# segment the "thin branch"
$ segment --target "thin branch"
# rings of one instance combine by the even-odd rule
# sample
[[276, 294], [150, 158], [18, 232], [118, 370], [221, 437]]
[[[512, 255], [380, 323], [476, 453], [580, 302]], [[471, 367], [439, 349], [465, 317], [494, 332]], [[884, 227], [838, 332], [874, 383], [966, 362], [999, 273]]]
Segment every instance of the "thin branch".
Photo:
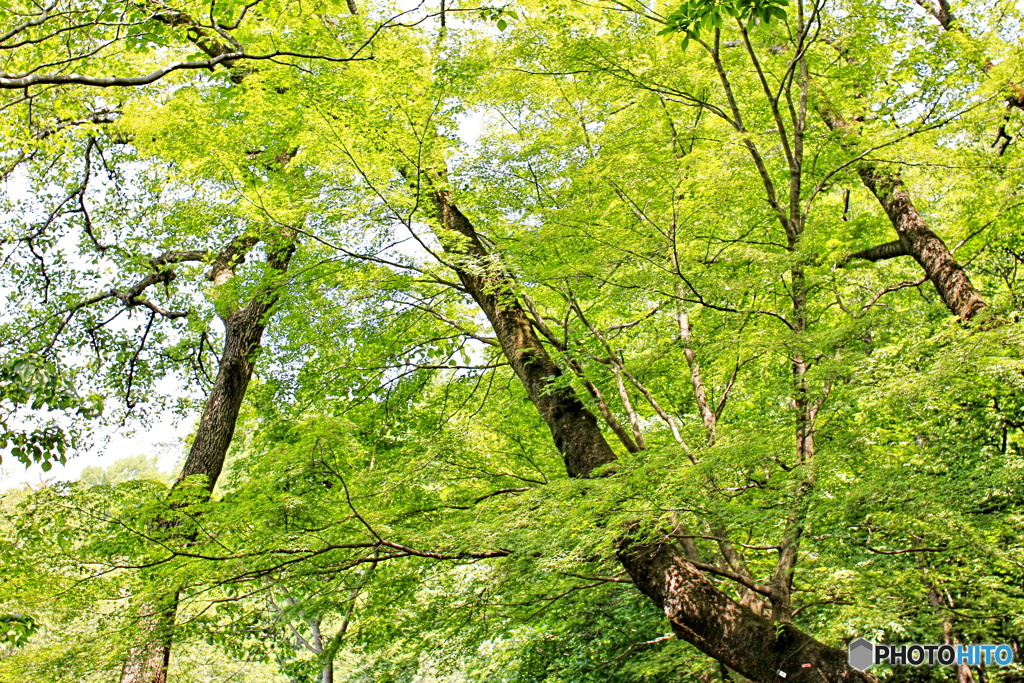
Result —
[[104, 77], [90, 76], [74, 73], [68, 74], [54, 73], [17, 76], [0, 72], [0, 89], [12, 90], [47, 84], [62, 85], [80, 85], [103, 88], [112, 87], [131, 87], [151, 84], [176, 71], [189, 70], [209, 70], [220, 64], [242, 60], [259, 61], [273, 60], [279, 57], [291, 57], [330, 62], [346, 62], [371, 60], [375, 57], [337, 57], [299, 53], [287, 51], [276, 51], [271, 53], [256, 55], [239, 52], [229, 52], [210, 59], [174, 62], [146, 74], [127, 77]]

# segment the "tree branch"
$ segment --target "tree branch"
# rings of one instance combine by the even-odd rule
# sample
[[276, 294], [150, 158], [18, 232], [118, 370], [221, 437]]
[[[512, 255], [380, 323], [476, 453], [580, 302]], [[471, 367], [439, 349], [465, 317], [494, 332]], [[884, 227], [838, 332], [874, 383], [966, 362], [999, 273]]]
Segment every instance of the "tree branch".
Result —
[[80, 85], [103, 88], [114, 87], [131, 87], [151, 84], [176, 71], [189, 70], [209, 70], [218, 65], [224, 65], [243, 60], [258, 61], [271, 60], [280, 57], [290, 57], [331, 62], [371, 61], [375, 57], [340, 57], [306, 54], [287, 51], [276, 51], [267, 54], [255, 55], [242, 52], [229, 52], [204, 60], [183, 61], [175, 62], [145, 74], [125, 77], [107, 77], [91, 76], [74, 73], [66, 74], [61, 73], [14, 75], [0, 72], [0, 89], [14, 90], [26, 88], [37, 85]]
[[860, 259], [874, 262], [910, 255], [904, 244], [899, 239], [891, 242], [886, 243], [867, 249], [855, 252], [849, 255], [837, 266], [842, 268], [850, 259]]

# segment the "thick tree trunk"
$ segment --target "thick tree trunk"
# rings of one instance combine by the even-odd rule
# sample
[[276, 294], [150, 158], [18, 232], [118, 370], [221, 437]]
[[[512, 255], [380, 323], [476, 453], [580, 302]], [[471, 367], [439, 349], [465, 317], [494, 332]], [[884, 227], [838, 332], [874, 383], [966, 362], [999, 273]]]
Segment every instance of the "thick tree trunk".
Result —
[[[848, 668], [845, 652], [821, 644], [788, 624], [777, 624], [744, 607], [721, 591], [668, 542], [644, 540], [636, 528], [624, 533], [617, 556], [637, 587], [665, 612], [677, 636], [750, 679], [762, 683], [777, 683], [780, 669], [799, 681], [876, 681], [872, 676]], [[569, 387], [552, 389], [550, 382], [561, 374], [543, 348], [515, 294], [510, 276], [504, 273], [484, 247], [467, 217], [452, 203], [449, 190], [434, 191], [432, 195], [441, 227], [437, 235], [452, 259], [461, 281], [490, 321], [504, 353], [524, 385], [530, 397], [550, 429], [570, 476], [585, 477], [616, 459], [594, 418]]]
[[875, 677], [848, 667], [847, 652], [822, 644], [788, 624], [774, 623], [728, 597], [678, 552], [671, 544], [664, 542], [644, 543], [626, 537], [621, 544], [618, 557], [638, 588], [665, 612], [677, 637], [690, 643], [698, 649], [752, 681], [798, 683], [805, 681], [875, 681]]
[[[172, 494], [189, 476], [203, 475], [208, 499], [220, 475], [234, 432], [240, 408], [253, 372], [255, 360], [270, 311], [278, 298], [276, 281], [259, 288], [247, 305], [221, 315], [225, 328], [225, 344], [214, 385], [206, 401], [196, 435], [180, 475], [172, 488]], [[160, 609], [153, 609], [154, 616], [145, 631], [146, 641], [130, 651], [122, 671], [120, 683], [166, 683], [178, 598], [178, 588], [174, 587], [161, 598], [167, 604]], [[235, 240], [223, 250], [210, 275], [217, 285], [225, 284], [233, 276], [234, 267], [244, 258], [244, 251], [256, 243], [253, 239]], [[268, 255], [267, 264], [274, 272], [285, 273], [294, 250], [294, 238], [290, 237]]]
[[955, 259], [941, 238], [932, 231], [912, 203], [909, 193], [899, 175], [882, 169], [873, 163], [861, 162], [857, 169], [863, 183], [876, 197], [888, 216], [904, 249], [919, 263], [950, 311], [966, 321], [974, 317], [986, 304], [969, 279], [965, 271]]
[[[151, 620], [146, 620], [147, 633], [147, 641], [130, 650], [122, 668], [120, 680], [123, 683], [166, 683], [170, 652], [171, 634], [168, 630], [168, 626], [172, 626], [174, 617], [173, 611], [169, 619], [167, 614], [154, 614]], [[174, 596], [175, 606], [178, 599]]]
[[207, 490], [211, 491], [220, 475], [227, 451], [231, 443], [239, 412], [254, 369], [254, 362], [266, 325], [266, 317], [274, 300], [254, 301], [225, 318], [225, 344], [214, 385], [205, 403], [204, 410], [190, 451], [175, 486], [191, 475], [202, 475], [206, 477]]
[[[985, 301], [971, 283], [966, 273], [940, 238], [928, 226], [915, 207], [899, 174], [868, 162], [860, 162], [856, 169], [864, 184], [876, 197], [890, 219], [904, 251], [915, 258], [935, 287], [949, 310], [966, 322], [987, 306]], [[818, 108], [820, 115], [830, 130], [844, 132], [843, 146], [852, 147], [853, 134], [849, 123], [831, 103], [823, 97]], [[918, 4], [934, 16], [945, 30], [962, 30], [954, 21], [948, 1], [917, 0]], [[1024, 102], [1024, 90], [1016, 86], [1016, 92], [1008, 98], [1007, 108], [1021, 107]], [[999, 153], [1004, 152], [1011, 139], [1005, 132], [1005, 121], [996, 144], [1006, 139]], [[852, 256], [864, 258], [875, 250], [866, 250]]]
[[122, 669], [121, 678], [122, 683], [128, 682], [143, 681], [150, 683], [166, 683], [170, 651], [170, 646], [161, 641], [152, 641], [137, 648], [133, 648], [130, 652]]
[[551, 382], [561, 375], [561, 371], [550, 358], [535, 334], [527, 314], [511, 291], [509, 278], [489, 257], [470, 222], [451, 201], [448, 190], [439, 190], [433, 197], [443, 231], [439, 236], [446, 250], [474, 267], [457, 267], [458, 276], [490, 321], [504, 353], [551, 432], [556, 446], [562, 454], [569, 476], [586, 477], [592, 470], [615, 460], [616, 456], [602, 435], [596, 419], [586, 408], [570, 388], [552, 389]]
[[[876, 197], [889, 218], [903, 250], [918, 262], [950, 311], [965, 321], [970, 320], [987, 305], [970, 281], [965, 271], [955, 259], [941, 238], [931, 230], [915, 206], [899, 174], [862, 160], [855, 166], [863, 183]], [[829, 129], [843, 133], [842, 144], [853, 151], [855, 134], [849, 124], [831, 104], [822, 97], [818, 110]], [[893, 256], [896, 249], [884, 244]], [[874, 249], [857, 253], [873, 255]]]
[[143, 619], [143, 631], [146, 636], [144, 642], [130, 649], [122, 669], [120, 679], [121, 683], [166, 683], [172, 637], [172, 633], [178, 598], [177, 591], [173, 591], [160, 596], [156, 596], [143, 605], [143, 609], [149, 609], [150, 613]]

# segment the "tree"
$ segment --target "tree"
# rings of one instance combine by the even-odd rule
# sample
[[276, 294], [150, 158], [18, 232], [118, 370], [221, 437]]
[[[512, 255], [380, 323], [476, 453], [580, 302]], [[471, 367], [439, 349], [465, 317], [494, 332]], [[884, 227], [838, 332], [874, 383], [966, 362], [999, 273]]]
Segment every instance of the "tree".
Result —
[[[993, 84], [1017, 67], [1013, 58], [977, 69], [977, 54], [1009, 55], [1010, 43], [979, 13], [979, 39], [907, 8], [857, 4], [684, 5], [666, 18], [638, 4], [593, 9], [571, 3], [482, 12], [509, 40], [462, 23], [417, 30], [377, 10], [261, 3], [247, 6], [27, 9], [8, 33], [11, 57], [0, 85], [13, 93], [8, 136], [19, 143], [7, 175], [37, 187], [38, 217], [26, 212], [13, 239], [9, 336], [30, 339], [30, 351], [95, 393], [115, 393], [135, 412], [161, 370], [190, 371], [205, 409], [181, 477], [159, 511], [125, 529], [139, 547], [112, 568], [139, 572], [128, 614], [138, 629], [121, 680], [165, 680], [172, 642], [205, 623], [226, 647], [270, 656], [251, 638], [286, 595], [310, 629], [343, 623], [332, 647], [313, 646], [323, 676], [365, 617], [365, 645], [385, 652], [397, 639], [371, 626], [376, 613], [442, 632], [373, 598], [442, 575], [448, 596], [494, 578], [557, 575], [553, 595], [630, 582], [667, 616], [675, 636], [750, 680], [873, 678], [848, 668], [838, 640], [901, 622], [948, 640], [981, 635], [957, 617], [965, 602], [1013, 615], [1018, 548], [1001, 543], [1018, 529], [1014, 478], [1000, 475], [1015, 456], [1019, 344], [1016, 315], [1015, 148], [979, 144], [1006, 100]], [[861, 461], [931, 498], [936, 519], [960, 519], [959, 533], [907, 518]], [[868, 587], [878, 565], [917, 577], [895, 622], [866, 607], [889, 586]], [[245, 462], [222, 499], [211, 501], [246, 401], [255, 404]], [[495, 119], [474, 151], [453, 135], [464, 112]], [[967, 448], [985, 473], [971, 493], [951, 448]], [[79, 88], [112, 87], [123, 100], [84, 111]], [[1000, 597], [971, 582], [971, 559], [996, 552], [983, 571]], [[639, 658], [667, 650], [653, 633], [622, 649]], [[958, 226], [962, 242], [950, 249], [930, 225]], [[112, 273], [122, 282], [96, 293], [80, 283]], [[963, 181], [956, 189], [916, 169], [937, 167]], [[500, 604], [544, 601], [510, 586]], [[1002, 618], [986, 635], [1010, 638], [1014, 621]], [[918, 264], [854, 267], [911, 254]], [[620, 612], [648, 624], [652, 613], [634, 603]], [[895, 228], [899, 244], [863, 249]], [[938, 501], [930, 476], [958, 494]], [[145, 315], [121, 327], [110, 327], [124, 311]], [[654, 34], [685, 35], [683, 51]], [[250, 385], [259, 363], [265, 374], [254, 399]], [[468, 649], [485, 637], [469, 632], [458, 640]], [[913, 395], [898, 381], [916, 373]], [[551, 467], [558, 452], [569, 480]], [[919, 270], [941, 296], [932, 301]]]

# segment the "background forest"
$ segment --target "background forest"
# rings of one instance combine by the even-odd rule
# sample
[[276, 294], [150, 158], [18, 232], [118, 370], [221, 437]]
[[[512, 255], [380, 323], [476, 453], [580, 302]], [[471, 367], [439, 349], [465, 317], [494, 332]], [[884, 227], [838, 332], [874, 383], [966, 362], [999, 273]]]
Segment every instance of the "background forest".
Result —
[[1000, 683], [1024, 680], [1023, 666], [849, 669], [846, 642], [1010, 643], [1019, 662], [1024, 628], [1024, 287], [1018, 278], [1024, 263], [1024, 68], [1020, 9], [1002, 0], [701, 0], [651, 5], [639, 0], [523, 0], [505, 5], [318, 0], [0, 0], [0, 260], [0, 439], [4, 461], [49, 471], [92, 442], [99, 424], [164, 424], [200, 414], [178, 472], [163, 477], [144, 458], [93, 471], [77, 482], [8, 490], [0, 500], [0, 681], [209, 681], [779, 681], [941, 681]]

